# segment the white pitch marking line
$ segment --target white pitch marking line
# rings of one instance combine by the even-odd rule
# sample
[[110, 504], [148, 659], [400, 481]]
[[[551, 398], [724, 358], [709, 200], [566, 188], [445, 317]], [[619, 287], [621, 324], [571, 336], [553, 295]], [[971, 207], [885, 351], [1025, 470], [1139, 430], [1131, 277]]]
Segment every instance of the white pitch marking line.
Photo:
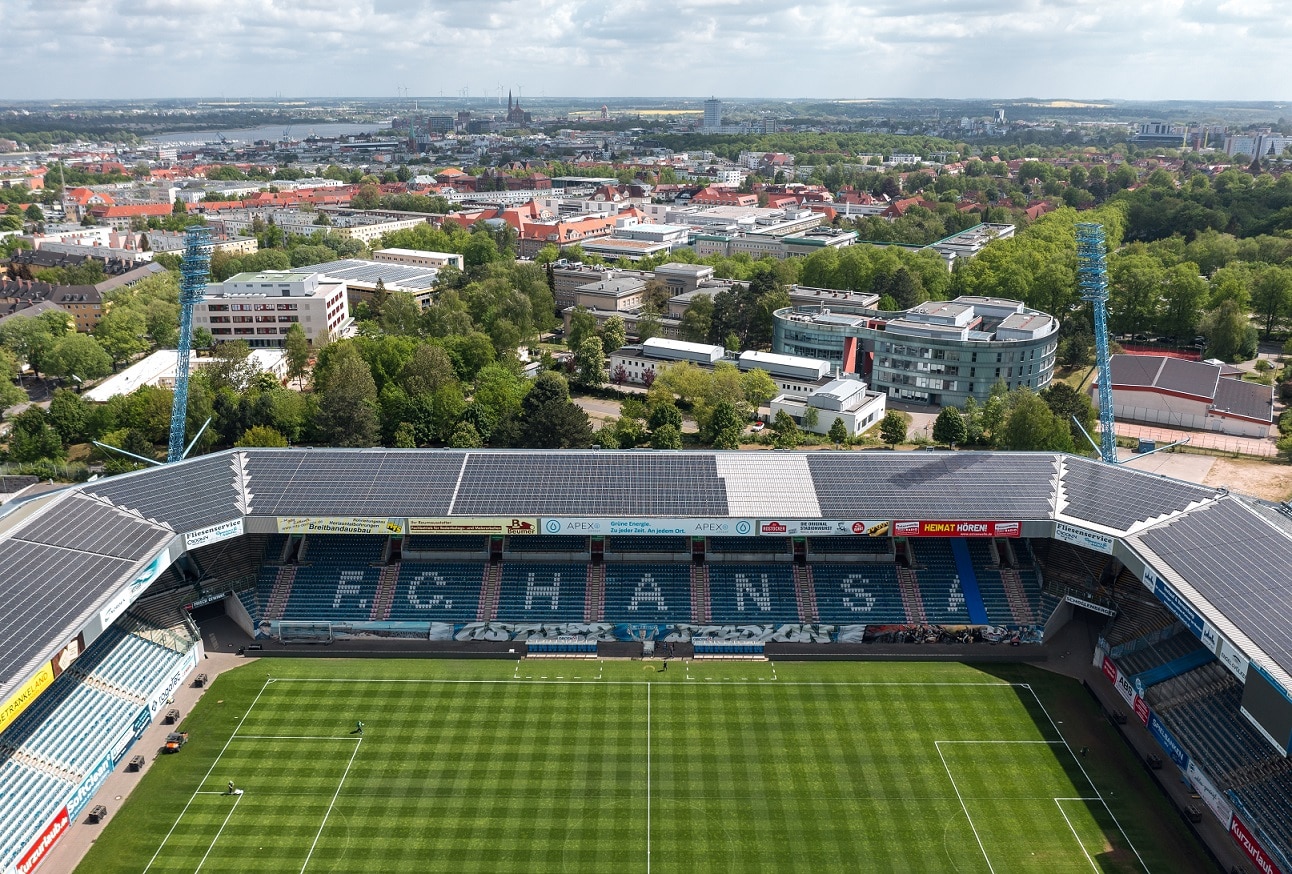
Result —
[[965, 803], [943, 754], [940, 748], [940, 742], [935, 740], [935, 747], [946, 772], [973, 832], [990, 871], [994, 874], [994, 868], [978, 833], [975, 825]]
[[1066, 814], [1060, 801], [1064, 799], [1054, 798], [1055, 803], [1081, 849], [1094, 871], [1098, 872], [1100, 870], [1086, 849], [1080, 837], [1067, 814]]
[[647, 740], [646, 763], [647, 768], [646, 781], [646, 872], [650, 874], [651, 866], [651, 688], [652, 684], [647, 682]]
[[234, 731], [217, 756], [199, 784], [199, 789], [194, 792], [149, 862], [143, 871], [147, 872], [155, 862], [189, 808], [199, 793], [200, 787], [207, 781], [240, 728], [245, 720], [250, 714], [261, 696], [272, 680], [268, 677], [261, 689]]
[[[1097, 793], [1099, 803], [1102, 803], [1145, 872], [1151, 871], [1136, 848], [1095, 784], [1082, 764], [1080, 759], [1064, 739], [1063, 744], [1072, 756], [1091, 788]], [[1029, 684], [1018, 684], [1032, 694], [1034, 699], [1059, 737], [1063, 738], [1062, 733], [1034, 690]]]
[[285, 736], [263, 735], [238, 735], [236, 739], [241, 740], [247, 739], [262, 740], [350, 740], [358, 741], [360, 738], [350, 735], [334, 736]]
[[362, 742], [362, 738], [358, 738], [360, 742], [356, 744], [346, 768], [330, 802], [325, 815], [301, 869], [304, 872], [310, 860], [333, 809], [336, 801], [347, 777]]
[[236, 810], [238, 805], [244, 796], [240, 793], [236, 795], [234, 803], [219, 829], [209, 845], [207, 850], [195, 870], [194, 874], [200, 871], [209, 856], [225, 826]]

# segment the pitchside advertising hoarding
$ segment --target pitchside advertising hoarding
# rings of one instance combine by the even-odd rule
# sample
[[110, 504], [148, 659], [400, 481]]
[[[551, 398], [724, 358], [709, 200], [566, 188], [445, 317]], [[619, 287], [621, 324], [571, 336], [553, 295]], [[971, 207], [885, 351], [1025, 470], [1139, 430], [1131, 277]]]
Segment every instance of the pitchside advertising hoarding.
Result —
[[576, 517], [545, 517], [542, 521], [542, 533], [550, 535], [595, 535], [688, 536], [755, 536], [755, 521], [750, 519], [712, 518], [673, 518], [627, 519]]
[[151, 717], [155, 717], [166, 704], [183, 681], [184, 677], [195, 667], [200, 657], [202, 647], [199, 643], [185, 655], [180, 662], [165, 679], [157, 685], [147, 699], [147, 706]]
[[1185, 776], [1188, 781], [1194, 788], [1199, 796], [1213, 813], [1221, 824], [1230, 825], [1233, 815], [1233, 809], [1224, 796], [1194, 762], [1190, 761], [1186, 769]]
[[1114, 539], [1107, 535], [1091, 531], [1081, 527], [1062, 522], [1056, 522], [1054, 535], [1055, 539], [1074, 545], [1084, 547], [1088, 549], [1110, 555], [1113, 553]]
[[993, 537], [1016, 538], [1021, 536], [1021, 523], [1017, 521], [951, 520], [900, 520], [893, 523], [892, 536], [907, 537]]
[[405, 520], [401, 518], [369, 517], [328, 517], [291, 516], [287, 517], [276, 517], [277, 532], [281, 534], [333, 534], [356, 535], [401, 535], [405, 533]]
[[113, 760], [110, 753], [104, 756], [98, 763], [87, 772], [85, 777], [64, 803], [70, 819], [75, 819], [90, 800], [112, 771], [113, 765]]
[[892, 526], [888, 520], [801, 520], [784, 519], [780, 520], [758, 520], [757, 533], [761, 536], [784, 536], [788, 535], [809, 537], [816, 536], [859, 536], [882, 537], [888, 536]]
[[19, 874], [29, 874], [37, 868], [70, 827], [71, 818], [66, 807], [61, 807], [54, 814], [50, 821], [35, 838], [26, 851], [19, 859], [12, 870]]
[[412, 535], [493, 535], [516, 536], [533, 535], [539, 533], [539, 519], [535, 517], [522, 518], [510, 517], [444, 517], [442, 518], [408, 518], [407, 523], [407, 534]]
[[1150, 711], [1149, 715], [1148, 728], [1150, 732], [1167, 755], [1184, 773], [1191, 765], [1188, 755], [1159, 718], [1156, 713]]
[[1233, 816], [1230, 822], [1229, 829], [1231, 836], [1243, 850], [1257, 870], [1265, 874], [1283, 874], [1282, 870], [1274, 862], [1253, 835], [1237, 816]]

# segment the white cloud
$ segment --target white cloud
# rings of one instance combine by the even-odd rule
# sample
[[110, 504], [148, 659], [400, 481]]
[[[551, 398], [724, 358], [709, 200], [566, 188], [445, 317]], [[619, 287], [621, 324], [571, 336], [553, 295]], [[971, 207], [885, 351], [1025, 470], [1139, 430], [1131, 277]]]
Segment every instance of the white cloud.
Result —
[[997, 97], [1040, 96], [1219, 99], [1277, 99], [1289, 97], [1281, 62], [1292, 28], [1272, 0], [975, 0], [822, 0], [799, 4], [767, 0], [294, 0], [6, 0], [6, 52], [0, 58], [0, 77], [7, 98], [263, 95], [370, 96], [393, 94], [398, 84], [416, 94], [496, 91], [499, 82], [554, 96], [688, 95], [866, 97], [888, 96]]

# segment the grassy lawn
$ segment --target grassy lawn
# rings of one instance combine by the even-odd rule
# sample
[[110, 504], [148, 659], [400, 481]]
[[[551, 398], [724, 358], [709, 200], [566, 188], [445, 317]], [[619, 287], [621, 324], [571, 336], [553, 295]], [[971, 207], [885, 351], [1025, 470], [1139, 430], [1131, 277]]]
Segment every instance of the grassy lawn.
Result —
[[[665, 672], [642, 662], [489, 662], [309, 659], [260, 661], [218, 678], [183, 726], [193, 738], [182, 753], [155, 761], [129, 802], [107, 827], [79, 870], [89, 872], [275, 872], [723, 871], [1126, 872], [1201, 870], [1198, 850], [1155, 809], [1145, 811], [1128, 779], [1121, 749], [1094, 737], [1089, 761], [1075, 754], [1059, 732], [1084, 716], [1084, 692], [1071, 681], [1017, 666], [985, 672], [965, 665], [675, 663]], [[225, 794], [231, 780], [244, 794]]]

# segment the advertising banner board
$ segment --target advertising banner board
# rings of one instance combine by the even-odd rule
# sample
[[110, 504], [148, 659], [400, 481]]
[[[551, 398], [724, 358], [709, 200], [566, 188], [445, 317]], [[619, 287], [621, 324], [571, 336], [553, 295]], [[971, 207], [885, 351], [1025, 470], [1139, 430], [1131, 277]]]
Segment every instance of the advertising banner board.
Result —
[[283, 534], [333, 534], [356, 535], [403, 535], [405, 528], [403, 519], [375, 517], [318, 517], [293, 516], [276, 518], [277, 532]]
[[1063, 522], [1055, 522], [1055, 539], [1071, 544], [1106, 554], [1112, 555], [1114, 539], [1110, 536]]
[[1021, 536], [1021, 522], [1011, 521], [903, 520], [893, 522], [893, 536], [914, 537], [1001, 537], [1016, 538]]
[[184, 533], [185, 548], [191, 550], [208, 544], [241, 536], [244, 532], [244, 525], [242, 517], [227, 522], [223, 522], [193, 531]]
[[507, 536], [532, 535], [539, 533], [539, 521], [537, 517], [523, 518], [491, 517], [447, 517], [443, 518], [408, 518], [407, 533], [413, 535], [501, 535]]
[[1229, 831], [1234, 840], [1243, 850], [1257, 870], [1265, 874], [1282, 874], [1281, 869], [1277, 866], [1257, 840], [1237, 816], [1232, 816]]
[[579, 517], [554, 517], [542, 519], [542, 532], [551, 535], [611, 535], [615, 536], [632, 535], [655, 536], [752, 536], [756, 533], [754, 521], [749, 519], [713, 518], [674, 518], [626, 519]]
[[113, 765], [111, 754], [107, 754], [93, 767], [87, 772], [85, 777], [68, 798], [65, 805], [70, 819], [75, 819], [111, 773]]
[[1179, 620], [1183, 622], [1201, 641], [1203, 637], [1205, 624], [1201, 616], [1190, 606], [1188, 602], [1165, 581], [1150, 570], [1146, 568], [1144, 572], [1143, 580], [1145, 584]]
[[1186, 771], [1186, 778], [1197, 792], [1199, 796], [1222, 824], [1229, 824], [1233, 817], [1233, 809], [1223, 794], [1215, 787], [1207, 776], [1191, 761]]
[[36, 869], [70, 827], [70, 817], [66, 808], [62, 807], [56, 812], [51, 820], [36, 838], [16, 864], [14, 870], [19, 874], [28, 874]]
[[1190, 761], [1188, 755], [1176, 740], [1155, 712], [1150, 711], [1148, 725], [1148, 729], [1168, 756], [1182, 771], [1186, 771], [1190, 766]]
[[139, 571], [134, 580], [113, 595], [106, 605], [100, 609], [100, 621], [104, 628], [112, 624], [169, 566], [171, 562], [170, 550], [166, 549], [156, 555]]
[[51, 669], [55, 678], [61, 675], [84, 650], [85, 646], [83, 633], [78, 633], [78, 635], [66, 644], [63, 648], [50, 662]]
[[29, 680], [24, 684], [0, 706], [0, 732], [8, 727], [55, 679], [52, 667], [46, 664]]
[[879, 537], [888, 536], [891, 526], [887, 520], [785, 520], [760, 520], [758, 524], [758, 534], [766, 536], [864, 536]]

